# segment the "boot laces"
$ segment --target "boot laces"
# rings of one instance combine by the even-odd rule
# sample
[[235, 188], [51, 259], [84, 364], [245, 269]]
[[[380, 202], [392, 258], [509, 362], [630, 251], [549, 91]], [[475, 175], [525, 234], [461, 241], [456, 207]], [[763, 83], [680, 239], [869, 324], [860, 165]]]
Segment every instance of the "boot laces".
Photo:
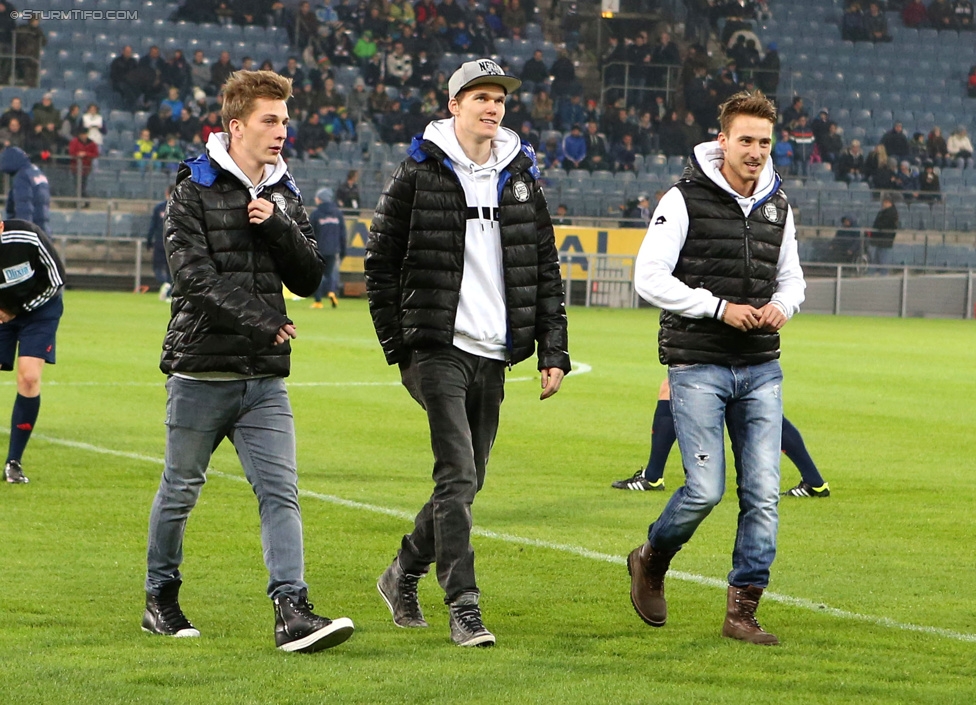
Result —
[[477, 605], [462, 605], [453, 607], [453, 613], [456, 621], [468, 632], [475, 633], [485, 629], [481, 617], [480, 607]]
[[398, 580], [397, 588], [401, 598], [401, 604], [408, 616], [416, 618], [421, 618], [421, 614], [418, 595], [418, 585], [419, 581], [422, 576], [405, 573], [402, 573]]
[[166, 625], [178, 631], [184, 629], [192, 628], [192, 625], [184, 615], [177, 600], [163, 602], [157, 602], [159, 615], [162, 622]]

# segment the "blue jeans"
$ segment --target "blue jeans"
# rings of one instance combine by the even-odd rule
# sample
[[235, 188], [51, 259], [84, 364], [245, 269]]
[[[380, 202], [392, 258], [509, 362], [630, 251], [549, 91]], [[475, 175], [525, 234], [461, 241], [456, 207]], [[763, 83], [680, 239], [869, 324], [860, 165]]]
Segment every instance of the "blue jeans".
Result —
[[751, 585], [764, 588], [768, 585], [770, 568], [776, 553], [782, 424], [782, 373], [778, 360], [751, 366], [731, 367], [704, 364], [673, 366], [668, 368], [674, 424], [685, 473], [685, 484], [674, 493], [659, 518], [649, 528], [649, 541], [655, 549], [664, 552], [676, 551], [689, 541], [699, 525], [723, 497], [725, 489], [725, 450], [723, 425], [727, 425], [734, 455], [739, 503], [738, 526], [728, 583], [740, 587]]
[[181, 578], [179, 567], [183, 558], [183, 537], [188, 516], [198, 499], [212, 454], [225, 436], [232, 441], [247, 477], [258, 500], [264, 560], [270, 575], [267, 591], [272, 600], [282, 594], [295, 598], [305, 588], [302, 525], [298, 499], [296, 450], [293, 415], [283, 379], [274, 377], [236, 381], [212, 382], [170, 377], [167, 382], [167, 436], [164, 471], [150, 514], [147, 565], [146, 591], [157, 596], [164, 585]]
[[335, 255], [322, 255], [325, 265], [323, 277], [319, 287], [314, 295], [314, 300], [319, 303], [329, 292], [338, 293], [340, 284], [339, 269], [339, 256]]

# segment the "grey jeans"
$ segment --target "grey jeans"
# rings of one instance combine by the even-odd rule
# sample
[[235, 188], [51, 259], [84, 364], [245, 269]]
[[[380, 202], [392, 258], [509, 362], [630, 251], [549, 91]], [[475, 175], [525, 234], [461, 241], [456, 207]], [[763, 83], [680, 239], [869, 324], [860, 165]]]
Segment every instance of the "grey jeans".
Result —
[[450, 603], [463, 592], [477, 591], [474, 567], [474, 552], [469, 540], [472, 526], [471, 504], [484, 482], [487, 462], [497, 432], [500, 407], [504, 397], [505, 363], [467, 353], [452, 346], [429, 350], [414, 351], [408, 364], [401, 366], [402, 383], [427, 412], [434, 460], [433, 477], [435, 487], [430, 498], [417, 515], [413, 532], [403, 537], [399, 557], [402, 568], [409, 573], [425, 573], [432, 562], [436, 564], [438, 581], [445, 592], [445, 602]]
[[305, 589], [302, 526], [298, 497], [296, 451], [293, 415], [283, 379], [274, 377], [238, 381], [212, 382], [170, 377], [166, 384], [168, 393], [166, 418], [167, 432], [165, 463], [159, 488], [153, 503], [149, 522], [146, 591], [157, 596], [165, 584], [181, 578], [179, 567], [183, 559], [183, 539], [187, 518], [198, 500], [211, 456], [225, 435], [231, 440], [258, 501], [264, 559], [269, 573], [268, 595], [273, 599], [280, 595], [295, 597]]

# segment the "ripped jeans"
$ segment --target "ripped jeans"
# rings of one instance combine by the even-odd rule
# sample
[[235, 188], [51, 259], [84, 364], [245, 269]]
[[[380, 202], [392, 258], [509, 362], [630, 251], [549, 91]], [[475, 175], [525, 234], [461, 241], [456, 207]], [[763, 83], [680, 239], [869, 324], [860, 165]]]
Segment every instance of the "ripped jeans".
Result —
[[727, 425], [734, 455], [739, 505], [738, 526], [728, 581], [730, 585], [767, 587], [769, 579], [769, 568], [775, 558], [780, 480], [780, 443], [782, 428], [782, 371], [778, 360], [750, 366], [732, 367], [704, 364], [670, 366], [669, 371], [672, 412], [685, 475], [685, 484], [673, 494], [659, 518], [650, 526], [648, 536], [655, 550], [667, 552], [678, 550], [687, 542], [724, 494], [726, 469], [723, 426]]

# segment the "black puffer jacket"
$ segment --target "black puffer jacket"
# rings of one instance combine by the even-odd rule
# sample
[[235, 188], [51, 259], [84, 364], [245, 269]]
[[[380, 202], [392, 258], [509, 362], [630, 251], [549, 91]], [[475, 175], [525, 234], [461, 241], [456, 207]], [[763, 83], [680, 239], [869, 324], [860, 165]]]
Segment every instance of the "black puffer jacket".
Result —
[[204, 155], [180, 166], [165, 223], [165, 250], [174, 279], [170, 322], [164, 341], [160, 367], [164, 373], [182, 372], [189, 373], [225, 372], [234, 374], [288, 376], [290, 367], [290, 343], [274, 345], [278, 330], [290, 321], [286, 314], [282, 285], [300, 296], [312, 295], [322, 279], [323, 267], [300, 194], [290, 176], [265, 189], [261, 196], [276, 204], [273, 215], [259, 225], [250, 225], [246, 208], [251, 196], [241, 181]]
[[[463, 271], [466, 224], [466, 203], [463, 189], [444, 152], [431, 141], [415, 139], [408, 156], [396, 169], [377, 204], [366, 248], [365, 269], [368, 298], [374, 325], [389, 365], [406, 360], [411, 350], [452, 344]], [[563, 289], [553, 230], [544, 194], [536, 179], [539, 172], [531, 155], [522, 150], [499, 176], [499, 211], [508, 329], [508, 361], [513, 365], [531, 356], [538, 341], [538, 368], [557, 368], [570, 371]]]

